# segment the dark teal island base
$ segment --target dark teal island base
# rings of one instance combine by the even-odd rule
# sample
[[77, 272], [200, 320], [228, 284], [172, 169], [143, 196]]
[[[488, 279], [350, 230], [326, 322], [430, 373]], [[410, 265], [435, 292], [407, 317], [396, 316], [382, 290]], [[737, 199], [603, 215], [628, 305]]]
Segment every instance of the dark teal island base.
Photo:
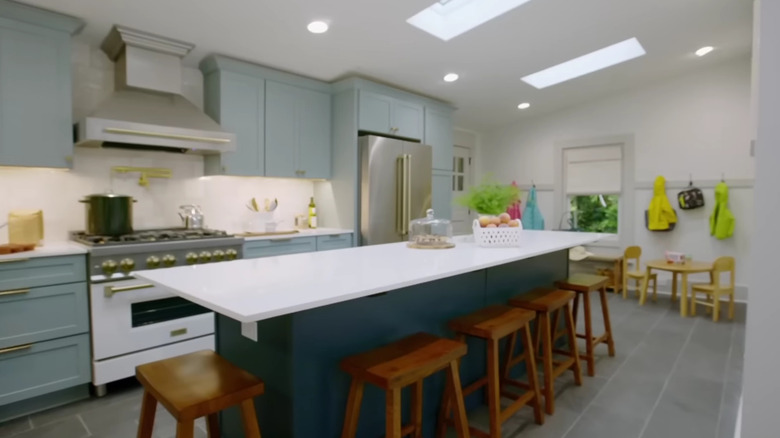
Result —
[[[448, 337], [453, 336], [446, 326], [448, 320], [492, 304], [504, 303], [512, 296], [566, 277], [568, 272], [568, 250], [557, 252], [367, 297], [278, 317], [258, 322], [258, 343], [241, 335], [241, 323], [220, 315], [217, 320], [217, 352], [228, 360], [262, 378], [266, 384], [266, 393], [255, 400], [262, 435], [267, 438], [335, 438], [340, 436], [350, 377], [338, 367], [344, 357], [385, 344], [417, 332], [425, 332]], [[375, 438], [384, 435], [384, 393], [371, 385], [366, 385], [358, 428], [358, 436]], [[443, 372], [424, 380], [424, 437], [433, 437], [444, 381]], [[469, 354], [462, 362], [461, 373], [464, 383], [469, 383], [485, 373], [485, 348], [483, 340], [469, 339]], [[222, 414], [222, 431], [225, 438], [243, 437], [239, 411], [234, 408]], [[483, 398], [476, 393], [466, 400], [467, 408], [481, 404]], [[409, 406], [406, 397], [403, 406]]]

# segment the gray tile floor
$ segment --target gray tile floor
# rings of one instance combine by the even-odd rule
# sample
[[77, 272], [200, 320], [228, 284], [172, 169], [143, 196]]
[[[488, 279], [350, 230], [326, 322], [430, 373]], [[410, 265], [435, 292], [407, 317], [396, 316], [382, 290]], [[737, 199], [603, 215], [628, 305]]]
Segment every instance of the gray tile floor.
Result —
[[[556, 414], [546, 417], [544, 426], [535, 425], [530, 409], [523, 409], [503, 425], [503, 436], [509, 438], [655, 438], [677, 437], [696, 438], [732, 438], [741, 390], [744, 337], [744, 307], [733, 324], [725, 320], [716, 324], [703, 314], [692, 318], [680, 319], [677, 304], [671, 304], [667, 296], [660, 296], [658, 302], [639, 307], [634, 299], [625, 300], [610, 294], [610, 306], [617, 351], [616, 358], [607, 357], [605, 345], [598, 348], [597, 372], [595, 377], [584, 377], [584, 386], [576, 387], [569, 372], [556, 381]], [[88, 400], [0, 424], [0, 438], [73, 438], [96, 437], [128, 438], [135, 437], [142, 393], [136, 384], [127, 387], [113, 390], [104, 398]], [[158, 408], [154, 437], [167, 438], [175, 436], [175, 421], [163, 408]], [[473, 424], [484, 424], [485, 410], [469, 413]], [[207, 437], [202, 419], [196, 429], [196, 437]], [[601, 318], [594, 315], [595, 328], [602, 327]]]

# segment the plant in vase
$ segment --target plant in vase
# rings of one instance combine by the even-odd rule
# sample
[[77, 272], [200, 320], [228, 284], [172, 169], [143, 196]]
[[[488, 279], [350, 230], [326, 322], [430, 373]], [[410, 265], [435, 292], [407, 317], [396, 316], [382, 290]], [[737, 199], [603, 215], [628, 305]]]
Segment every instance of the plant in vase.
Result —
[[511, 219], [510, 215], [505, 210], [520, 199], [520, 190], [515, 186], [507, 184], [500, 184], [490, 179], [485, 179], [481, 184], [471, 187], [468, 192], [455, 200], [458, 204], [475, 211], [480, 214], [479, 223], [482, 228], [509, 227], [520, 227], [520, 221]]

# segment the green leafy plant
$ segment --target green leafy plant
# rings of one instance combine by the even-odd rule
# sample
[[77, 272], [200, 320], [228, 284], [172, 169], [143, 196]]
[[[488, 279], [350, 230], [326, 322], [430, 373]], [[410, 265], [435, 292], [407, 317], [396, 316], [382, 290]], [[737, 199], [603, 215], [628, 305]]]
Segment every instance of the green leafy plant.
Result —
[[471, 187], [467, 193], [456, 199], [457, 203], [481, 214], [490, 215], [498, 215], [506, 211], [508, 207], [519, 200], [520, 196], [520, 191], [517, 187], [506, 184], [500, 184], [486, 177], [481, 184]]

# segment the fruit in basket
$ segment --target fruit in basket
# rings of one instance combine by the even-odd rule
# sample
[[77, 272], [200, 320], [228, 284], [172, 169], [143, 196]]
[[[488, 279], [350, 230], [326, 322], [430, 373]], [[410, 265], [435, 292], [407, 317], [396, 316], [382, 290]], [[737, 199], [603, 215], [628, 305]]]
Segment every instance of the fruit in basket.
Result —
[[497, 226], [501, 224], [501, 221], [499, 217], [492, 217], [490, 223]]
[[503, 223], [497, 226], [500, 228], [507, 228], [510, 226], [506, 223]]
[[500, 222], [504, 224], [509, 223], [511, 219], [511, 217], [508, 213], [504, 212], [506, 213], [501, 213], [498, 218], [499, 218]]
[[497, 224], [492, 223], [488, 224], [485, 228], [496, 228], [499, 226], [495, 225]]
[[518, 220], [510, 220], [508, 224], [509, 227], [519, 227], [520, 225], [520, 221]]
[[488, 216], [481, 216], [480, 218], [479, 216], [479, 221], [480, 227], [484, 228], [491, 223], [491, 218]]

